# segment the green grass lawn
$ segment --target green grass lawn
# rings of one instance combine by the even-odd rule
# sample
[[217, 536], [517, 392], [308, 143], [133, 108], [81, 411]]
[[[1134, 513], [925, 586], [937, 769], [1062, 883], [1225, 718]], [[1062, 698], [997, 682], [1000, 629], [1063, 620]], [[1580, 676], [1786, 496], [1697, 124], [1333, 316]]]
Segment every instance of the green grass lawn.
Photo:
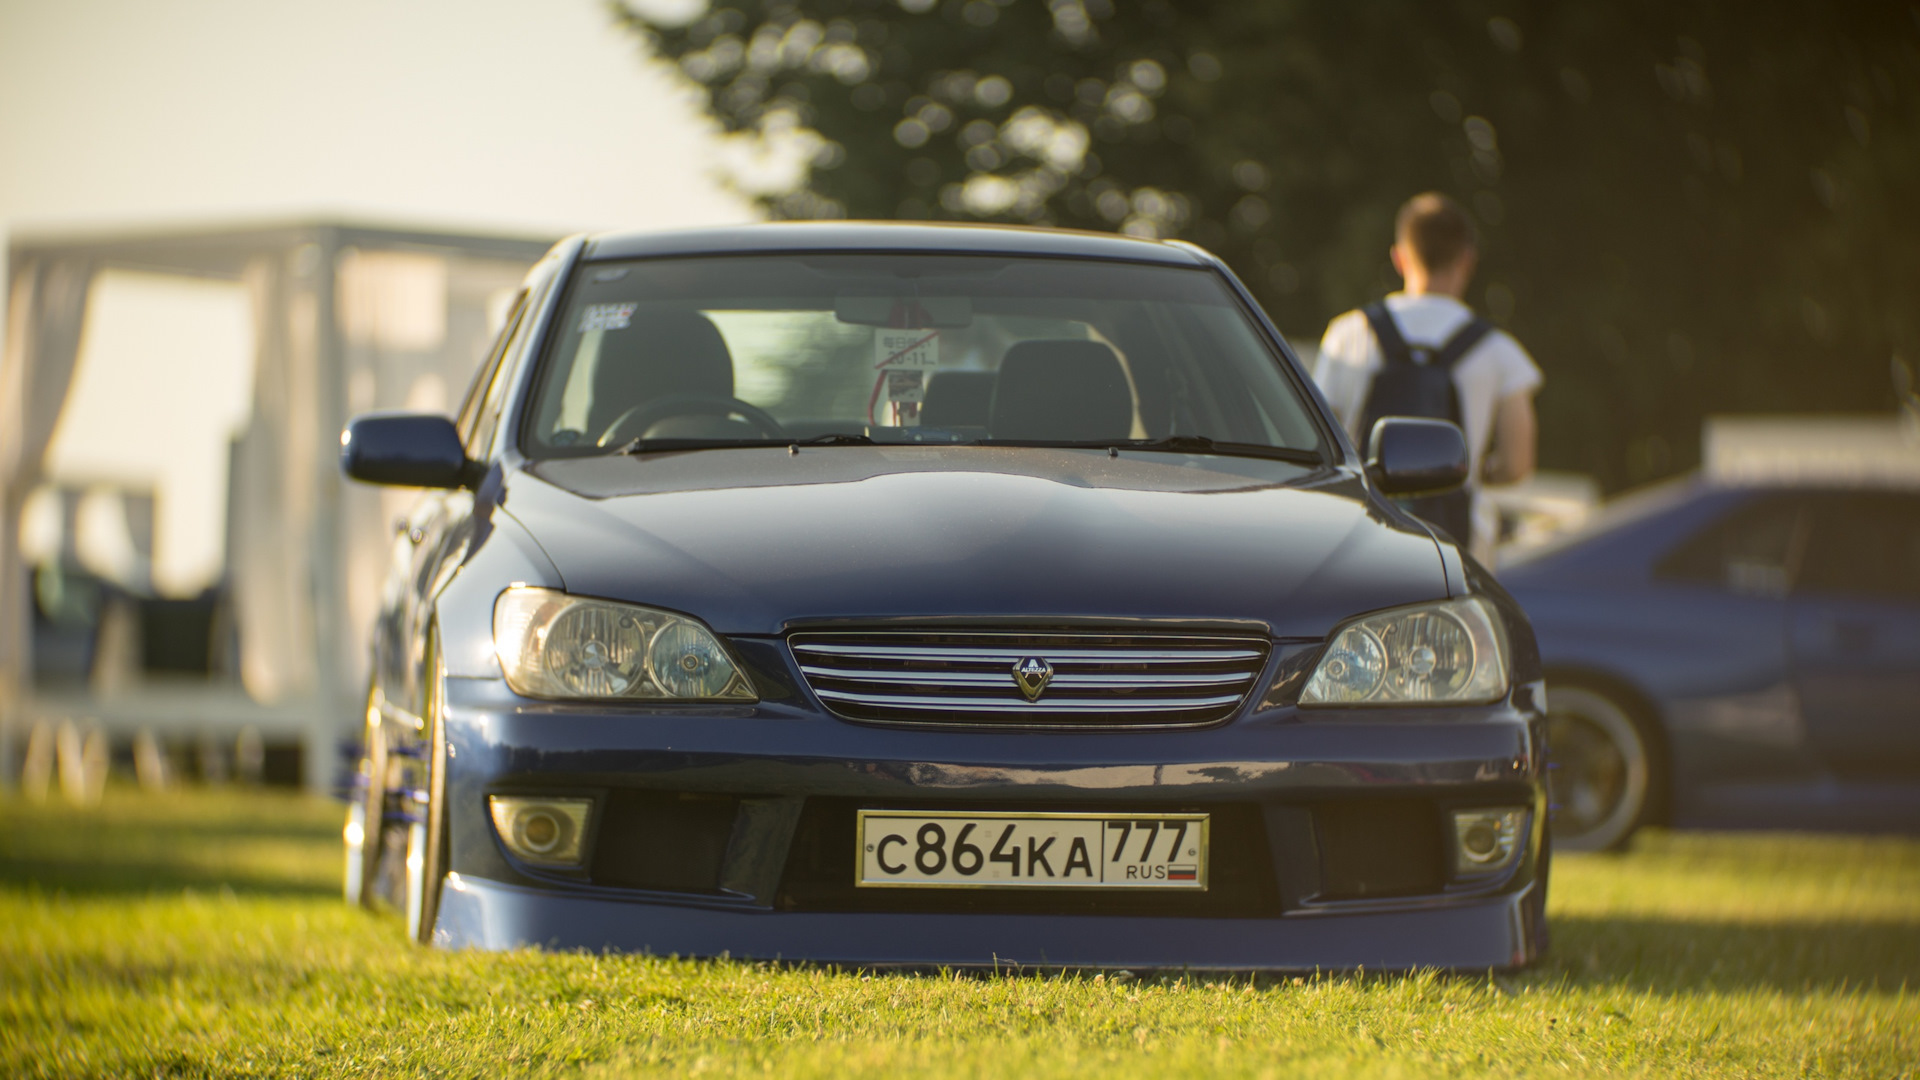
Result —
[[408, 946], [399, 920], [351, 910], [336, 898], [339, 808], [275, 794], [193, 794], [156, 797], [116, 790], [98, 811], [0, 801], [0, 1076], [632, 1074], [820, 1076], [1181, 1075], [1304, 1077], [1548, 1074], [1883, 1077], [1920, 1075], [1920, 842], [1779, 835], [1649, 834], [1630, 857], [1569, 857], [1556, 861], [1552, 897], [1554, 954], [1517, 976], [1353, 976], [1225, 982], [1176, 978], [877, 976], [755, 964], [580, 955], [440, 953]]

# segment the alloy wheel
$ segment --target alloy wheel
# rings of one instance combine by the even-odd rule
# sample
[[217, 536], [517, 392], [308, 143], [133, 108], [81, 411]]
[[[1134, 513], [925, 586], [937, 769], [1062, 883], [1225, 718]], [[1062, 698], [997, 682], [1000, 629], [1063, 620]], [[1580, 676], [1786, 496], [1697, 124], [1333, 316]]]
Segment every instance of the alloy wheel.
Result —
[[1549, 785], [1554, 812], [1551, 821], [1555, 845], [1562, 851], [1616, 850], [1624, 847], [1641, 822], [1650, 789], [1651, 767], [1646, 740], [1630, 714], [1608, 696], [1579, 686], [1550, 690], [1548, 715]]

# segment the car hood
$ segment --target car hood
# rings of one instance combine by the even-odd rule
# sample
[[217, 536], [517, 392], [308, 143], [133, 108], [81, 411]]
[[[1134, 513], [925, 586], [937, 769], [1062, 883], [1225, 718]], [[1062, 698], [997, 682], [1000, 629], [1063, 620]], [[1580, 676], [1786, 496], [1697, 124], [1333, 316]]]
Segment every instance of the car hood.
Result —
[[959, 620], [994, 623], [1079, 621], [1256, 629], [1281, 637], [1320, 637], [1352, 614], [1447, 595], [1442, 561], [1431, 536], [1389, 520], [1369, 504], [1354, 472], [1257, 459], [1029, 448], [855, 447], [729, 449], [545, 461], [509, 476], [501, 504], [545, 549], [568, 591], [653, 605], [695, 615], [724, 634], [775, 635], [803, 625]]

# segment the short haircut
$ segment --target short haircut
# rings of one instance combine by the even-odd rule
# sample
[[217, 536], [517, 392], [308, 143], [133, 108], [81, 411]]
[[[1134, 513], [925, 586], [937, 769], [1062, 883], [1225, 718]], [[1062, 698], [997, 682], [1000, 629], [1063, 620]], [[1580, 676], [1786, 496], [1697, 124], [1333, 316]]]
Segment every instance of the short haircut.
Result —
[[1402, 206], [1396, 218], [1396, 242], [1409, 250], [1428, 272], [1447, 269], [1466, 253], [1478, 247], [1477, 229], [1465, 209], [1452, 199], [1436, 191], [1413, 196]]

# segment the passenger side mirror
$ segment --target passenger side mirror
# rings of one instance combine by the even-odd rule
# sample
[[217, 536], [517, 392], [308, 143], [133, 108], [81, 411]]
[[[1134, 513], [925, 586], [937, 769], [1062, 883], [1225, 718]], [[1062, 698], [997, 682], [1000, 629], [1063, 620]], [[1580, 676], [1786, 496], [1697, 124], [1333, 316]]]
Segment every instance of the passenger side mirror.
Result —
[[1457, 426], [1447, 421], [1407, 417], [1386, 417], [1377, 421], [1369, 437], [1366, 465], [1369, 474], [1381, 492], [1388, 495], [1426, 495], [1447, 492], [1467, 482], [1470, 457], [1464, 436]]
[[439, 414], [395, 412], [378, 412], [356, 417], [341, 435], [341, 463], [344, 473], [355, 480], [384, 485], [447, 489], [471, 486], [474, 470], [452, 421]]

